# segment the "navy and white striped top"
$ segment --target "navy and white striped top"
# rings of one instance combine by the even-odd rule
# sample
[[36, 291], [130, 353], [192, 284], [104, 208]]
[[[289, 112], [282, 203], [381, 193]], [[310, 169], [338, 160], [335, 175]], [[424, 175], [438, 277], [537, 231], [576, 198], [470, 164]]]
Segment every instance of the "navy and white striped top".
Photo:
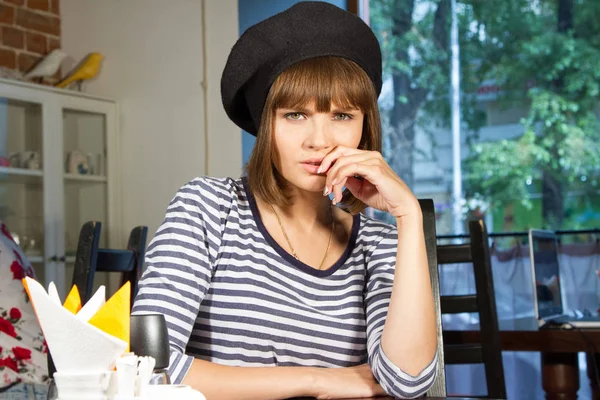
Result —
[[382, 351], [380, 342], [393, 283], [397, 244], [397, 231], [395, 227], [359, 214], [353, 217], [352, 231], [346, 250], [335, 264], [327, 270], [317, 270], [295, 259], [272, 238], [263, 224], [254, 199], [249, 191], [245, 178], [235, 180], [204, 177], [194, 179], [179, 190], [169, 206], [163, 223], [148, 247], [146, 258], [147, 267], [142, 277], [132, 313], [159, 312], [166, 316], [171, 346], [170, 372], [174, 384], [182, 381], [191, 365], [194, 357], [230, 366], [295, 366], [346, 367], [369, 363], [376, 378], [388, 394], [398, 397], [414, 397], [424, 394], [435, 379], [435, 360], [417, 376], [411, 376], [392, 364]]

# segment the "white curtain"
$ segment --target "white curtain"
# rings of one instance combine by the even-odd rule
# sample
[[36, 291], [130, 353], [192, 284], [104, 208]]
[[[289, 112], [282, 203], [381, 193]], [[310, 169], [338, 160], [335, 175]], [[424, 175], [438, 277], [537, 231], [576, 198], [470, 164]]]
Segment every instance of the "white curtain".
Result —
[[[518, 329], [521, 319], [534, 317], [533, 289], [528, 247], [518, 246], [509, 250], [500, 251], [492, 247], [492, 268], [497, 311], [500, 327], [505, 330]], [[600, 245], [596, 243], [561, 246], [559, 255], [563, 300], [566, 311], [576, 310], [587, 310], [595, 315], [600, 304]], [[503, 360], [508, 399], [521, 400], [545, 399], [541, 383], [541, 371], [540, 352], [503, 352]], [[446, 366], [447, 391], [449, 395], [485, 395], [486, 391], [483, 365]], [[440, 266], [440, 290], [442, 295], [451, 295], [475, 293], [475, 288], [472, 264], [453, 264]], [[477, 314], [443, 315], [444, 329], [451, 330], [469, 329], [478, 323]], [[584, 353], [580, 353], [580, 389], [578, 394], [580, 399], [591, 399], [591, 394], [587, 374]]]

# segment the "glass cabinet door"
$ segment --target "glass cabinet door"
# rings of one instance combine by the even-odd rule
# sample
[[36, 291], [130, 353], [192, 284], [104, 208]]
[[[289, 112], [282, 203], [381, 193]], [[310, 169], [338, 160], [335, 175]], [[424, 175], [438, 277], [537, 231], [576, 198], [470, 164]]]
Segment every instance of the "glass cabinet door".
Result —
[[[70, 289], [75, 257], [80, 229], [86, 221], [98, 221], [102, 223], [100, 247], [108, 247], [108, 195], [106, 165], [107, 145], [106, 122], [106, 115], [71, 109], [63, 109], [63, 131], [64, 193], [64, 220], [65, 274], [66, 290]], [[101, 284], [105, 284], [103, 274], [97, 274], [94, 281], [96, 287]]]
[[6, 224], [11, 235], [20, 246], [30, 262], [34, 265], [37, 279], [44, 283], [44, 235], [45, 231], [44, 208], [44, 177], [42, 104], [11, 99], [0, 96], [0, 219]]

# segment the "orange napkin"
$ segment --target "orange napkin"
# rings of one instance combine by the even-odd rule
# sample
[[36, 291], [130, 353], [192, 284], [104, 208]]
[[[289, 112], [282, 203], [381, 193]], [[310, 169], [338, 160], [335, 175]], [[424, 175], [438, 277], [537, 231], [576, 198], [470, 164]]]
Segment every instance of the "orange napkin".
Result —
[[125, 352], [129, 352], [130, 332], [130, 305], [131, 287], [130, 282], [126, 282], [100, 309], [88, 322], [92, 325], [113, 336], [127, 342], [127, 347]]
[[76, 314], [82, 307], [80, 295], [77, 286], [73, 284], [73, 286], [65, 301], [63, 305], [67, 310], [74, 314]]

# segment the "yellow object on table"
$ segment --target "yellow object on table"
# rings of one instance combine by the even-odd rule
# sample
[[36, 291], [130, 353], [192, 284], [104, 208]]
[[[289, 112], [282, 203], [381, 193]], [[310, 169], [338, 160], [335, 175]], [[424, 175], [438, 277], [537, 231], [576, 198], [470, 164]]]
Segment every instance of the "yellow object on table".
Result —
[[77, 314], [82, 307], [80, 295], [77, 286], [74, 284], [63, 305], [63, 306], [73, 314]]
[[97, 327], [103, 331], [126, 342], [127, 346], [125, 352], [129, 352], [130, 332], [130, 307], [131, 285], [128, 280], [100, 309], [89, 321], [90, 324]]

